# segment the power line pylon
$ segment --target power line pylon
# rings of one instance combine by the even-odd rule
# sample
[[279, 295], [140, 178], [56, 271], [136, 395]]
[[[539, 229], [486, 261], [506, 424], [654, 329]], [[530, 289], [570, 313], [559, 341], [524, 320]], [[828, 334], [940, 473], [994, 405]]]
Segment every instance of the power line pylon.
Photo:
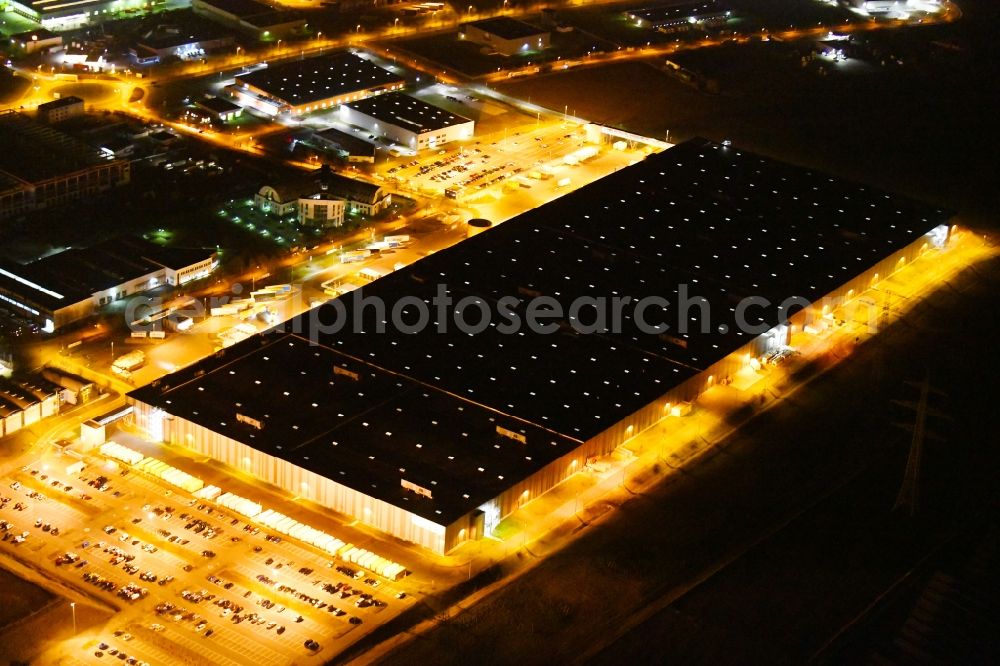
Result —
[[896, 424], [912, 432], [911, 444], [905, 469], [903, 482], [896, 499], [893, 510], [905, 509], [911, 517], [915, 515], [919, 506], [919, 485], [924, 443], [925, 439], [943, 440], [942, 438], [926, 428], [927, 416], [947, 419], [951, 417], [927, 405], [930, 394], [947, 395], [931, 387], [928, 375], [919, 383], [909, 382], [905, 383], [920, 390], [918, 401], [893, 400], [893, 402], [915, 412], [914, 424]]

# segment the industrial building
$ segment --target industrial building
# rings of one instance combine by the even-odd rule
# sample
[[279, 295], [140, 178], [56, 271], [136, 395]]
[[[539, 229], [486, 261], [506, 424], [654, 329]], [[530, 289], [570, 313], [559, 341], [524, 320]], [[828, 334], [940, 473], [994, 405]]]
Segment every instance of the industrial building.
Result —
[[[378, 214], [391, 204], [391, 195], [382, 186], [335, 173], [324, 167], [310, 174], [280, 183], [263, 185], [254, 196], [255, 206], [260, 210], [280, 218], [298, 213], [300, 223], [306, 223], [310, 219], [323, 221], [322, 226], [339, 226], [343, 221], [343, 213], [359, 214], [367, 216]], [[316, 207], [327, 207], [326, 212], [319, 212]], [[343, 202], [343, 206], [338, 208], [337, 201]]]
[[0, 437], [4, 437], [31, 426], [44, 418], [57, 414], [59, 409], [61, 387], [40, 376], [34, 375], [28, 377], [0, 378]]
[[235, 36], [216, 24], [192, 14], [183, 25], [161, 25], [143, 35], [129, 51], [131, 58], [137, 64], [146, 65], [155, 64], [172, 57], [184, 60], [203, 57], [206, 53], [232, 47], [235, 43]]
[[377, 96], [344, 103], [340, 108], [340, 119], [344, 122], [376, 134], [415, 151], [440, 146], [453, 141], [470, 139], [474, 132], [474, 121], [457, 115], [401, 92], [392, 92]]
[[344, 102], [355, 101], [381, 92], [402, 89], [403, 79], [366, 59], [349, 52], [335, 52], [329, 54], [302, 60], [297, 60], [237, 75], [234, 84], [226, 88], [241, 102], [272, 116], [281, 113], [301, 114], [335, 107]]
[[235, 118], [239, 117], [242, 113], [242, 108], [238, 105], [228, 100], [217, 97], [210, 97], [196, 101], [196, 106], [204, 112], [214, 121], [225, 123]]
[[[837, 324], [825, 315], [929, 250], [947, 243], [950, 214], [912, 200], [703, 140], [692, 140], [657, 154], [420, 261], [130, 394], [136, 423], [154, 438], [190, 449], [438, 554], [492, 532], [501, 519], [689, 402], [809, 334]], [[582, 301], [616, 296], [657, 304], [648, 310], [627, 309], [596, 334], [579, 328], [594, 321], [596, 310], [573, 310]], [[548, 330], [541, 332], [523, 325], [540, 297], [548, 300]], [[458, 312], [478, 332], [455, 330]], [[787, 305], [790, 296], [809, 300], [799, 311]], [[502, 298], [514, 316], [495, 316]], [[739, 306], [752, 296], [756, 304], [741, 317]], [[404, 323], [388, 325], [390, 307]], [[669, 325], [652, 333], [641, 322]]]
[[697, 27], [710, 27], [724, 23], [731, 17], [731, 10], [716, 0], [685, 2], [625, 10], [625, 16], [641, 27], [650, 27], [664, 33], [682, 32]]
[[308, 24], [298, 13], [281, 10], [255, 0], [192, 0], [191, 7], [195, 13], [222, 24], [250, 34], [263, 41], [272, 41], [288, 37], [304, 29]]
[[98, 391], [93, 382], [78, 375], [55, 367], [45, 367], [40, 372], [41, 376], [59, 388], [60, 403], [73, 405], [86, 403], [97, 397]]
[[122, 298], [162, 286], [178, 286], [206, 276], [218, 265], [215, 250], [164, 248], [140, 239], [128, 237], [113, 239], [88, 248], [66, 250], [23, 265], [0, 261], [0, 306], [9, 308], [43, 325], [47, 331], [51, 331], [92, 315], [98, 307]]
[[75, 96], [68, 96], [37, 105], [37, 120], [43, 123], [50, 124], [58, 123], [71, 118], [83, 115], [85, 112], [85, 104], [82, 98]]
[[122, 11], [139, 12], [162, 8], [164, 4], [163, 0], [91, 0], [10, 0], [6, 4], [6, 9], [35, 22], [50, 30], [69, 30], [115, 18], [115, 14]]
[[34, 30], [10, 35], [9, 42], [13, 49], [29, 54], [54, 48], [58, 48], [62, 46], [62, 36], [43, 28]]
[[313, 133], [310, 141], [313, 146], [321, 150], [334, 152], [340, 157], [349, 162], [361, 162], [374, 163], [376, 145], [350, 133], [342, 131], [336, 128], [327, 128]]
[[0, 169], [0, 219], [85, 198], [122, 184], [130, 181], [130, 165], [127, 160], [109, 159], [98, 150], [60, 131], [14, 111], [0, 112]]
[[534, 51], [540, 51], [550, 46], [550, 33], [521, 21], [502, 16], [461, 24], [458, 35], [460, 39], [486, 46], [496, 53], [507, 56]]
[[126, 137], [118, 136], [113, 136], [100, 143], [100, 149], [102, 153], [110, 158], [124, 159], [133, 155], [136, 147], [134, 143]]

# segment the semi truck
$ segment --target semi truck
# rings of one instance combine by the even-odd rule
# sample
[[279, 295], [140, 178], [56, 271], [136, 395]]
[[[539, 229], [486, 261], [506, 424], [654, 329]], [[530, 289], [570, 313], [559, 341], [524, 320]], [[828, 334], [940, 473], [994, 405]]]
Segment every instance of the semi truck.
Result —
[[344, 251], [341, 255], [341, 263], [350, 263], [363, 261], [371, 255], [371, 250], [367, 249], [360, 250]]
[[144, 351], [140, 350], [134, 350], [119, 357], [114, 361], [111, 368], [113, 372], [124, 377], [130, 377], [132, 373], [141, 368], [146, 364], [146, 355]]
[[409, 235], [388, 235], [384, 237], [384, 242], [391, 248], [396, 248], [403, 247], [409, 243], [411, 239]]

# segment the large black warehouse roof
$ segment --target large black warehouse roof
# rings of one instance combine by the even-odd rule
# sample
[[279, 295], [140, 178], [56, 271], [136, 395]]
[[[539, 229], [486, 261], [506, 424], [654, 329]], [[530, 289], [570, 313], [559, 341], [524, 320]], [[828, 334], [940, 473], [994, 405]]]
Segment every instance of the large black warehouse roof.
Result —
[[[416, 263], [287, 323], [284, 331], [254, 338], [131, 394], [138, 399], [441, 523], [451, 521], [645, 406], [751, 340], [753, 335], [735, 330], [732, 310], [741, 297], [760, 294], [776, 304], [792, 295], [817, 299], [949, 219], [947, 214], [923, 204], [702, 140], [693, 140], [663, 152]], [[671, 324], [667, 335], [640, 333], [627, 308], [620, 332], [583, 334], [565, 317], [555, 333], [501, 332], [497, 304], [504, 297], [517, 299], [513, 311], [523, 318], [528, 300], [539, 295], [553, 298], [567, 311], [574, 298], [661, 296], [676, 304], [680, 284], [711, 305], [711, 333], [678, 331], [676, 307], [651, 311], [647, 319]], [[456, 302], [466, 297], [489, 306], [494, 319], [484, 332], [472, 335], [457, 331], [449, 308], [440, 316], [431, 300], [443, 287]], [[384, 318], [371, 305], [357, 318], [354, 305], [375, 295], [385, 301], [388, 313], [403, 295], [412, 300], [403, 310], [407, 323], [417, 320], [414, 297], [427, 304], [430, 324], [418, 333], [402, 332], [390, 324], [376, 333]], [[400, 478], [433, 490], [433, 501], [401, 491]], [[340, 309], [346, 314], [338, 332], [319, 332], [310, 321], [335, 322]], [[755, 311], [769, 327], [778, 321], [777, 306]], [[261, 431], [236, 421], [237, 412], [265, 422]], [[497, 426], [525, 435], [527, 445], [497, 434]], [[478, 309], [469, 307], [465, 319], [478, 322]]]
[[362, 93], [370, 89], [404, 82], [401, 77], [353, 53], [341, 51], [299, 60], [284, 62], [251, 72], [237, 75], [235, 79], [237, 83], [251, 85], [292, 106], [299, 106], [353, 93]]

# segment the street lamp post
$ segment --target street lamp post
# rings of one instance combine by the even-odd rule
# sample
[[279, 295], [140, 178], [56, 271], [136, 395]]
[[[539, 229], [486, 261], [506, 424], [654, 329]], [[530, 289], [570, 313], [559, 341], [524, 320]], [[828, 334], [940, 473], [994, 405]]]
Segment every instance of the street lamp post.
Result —
[[77, 631], [75, 608], [76, 605], [75, 602], [70, 602], [71, 609], [72, 613], [73, 631], [74, 636], [76, 635]]

